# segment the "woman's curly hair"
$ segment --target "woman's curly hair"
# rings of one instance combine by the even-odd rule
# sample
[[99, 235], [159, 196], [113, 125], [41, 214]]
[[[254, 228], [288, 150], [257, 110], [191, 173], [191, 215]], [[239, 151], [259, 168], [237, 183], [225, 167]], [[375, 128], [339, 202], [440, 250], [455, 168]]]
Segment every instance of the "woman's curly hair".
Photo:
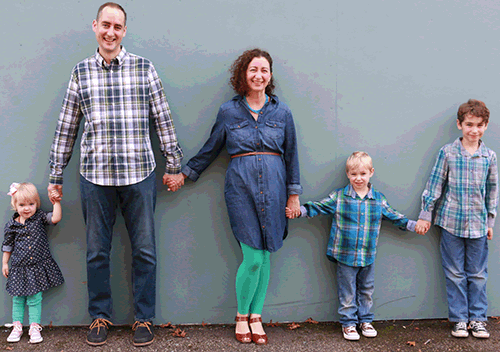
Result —
[[[258, 48], [247, 50], [235, 60], [230, 69], [231, 74], [230, 83], [237, 94], [244, 96], [248, 93], [249, 88], [246, 81], [246, 72], [250, 63], [254, 58], [263, 57], [269, 62], [271, 73], [273, 72], [273, 63], [272, 59], [270, 55], [267, 51], [262, 50]], [[265, 89], [265, 93], [270, 96], [273, 95], [275, 87], [273, 74], [271, 78]]]

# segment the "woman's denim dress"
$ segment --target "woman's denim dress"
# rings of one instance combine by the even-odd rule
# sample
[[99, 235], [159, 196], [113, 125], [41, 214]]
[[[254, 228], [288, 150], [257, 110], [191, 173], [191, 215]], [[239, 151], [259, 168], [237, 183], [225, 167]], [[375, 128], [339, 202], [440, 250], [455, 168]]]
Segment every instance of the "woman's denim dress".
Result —
[[274, 252], [281, 248], [287, 233], [287, 220], [285, 214], [285, 209], [288, 195], [303, 193], [301, 187], [295, 128], [290, 109], [275, 96], [271, 96], [261, 111], [257, 122], [252, 116], [247, 108], [242, 96], [237, 96], [221, 106], [209, 138], [198, 154], [189, 160], [182, 172], [195, 182], [200, 175], [218, 155], [225, 145], [230, 156], [253, 152], [268, 152], [277, 153], [281, 155], [257, 155], [236, 157], [231, 159], [226, 172], [225, 185], [225, 198], [232, 229], [237, 240], [249, 246]]

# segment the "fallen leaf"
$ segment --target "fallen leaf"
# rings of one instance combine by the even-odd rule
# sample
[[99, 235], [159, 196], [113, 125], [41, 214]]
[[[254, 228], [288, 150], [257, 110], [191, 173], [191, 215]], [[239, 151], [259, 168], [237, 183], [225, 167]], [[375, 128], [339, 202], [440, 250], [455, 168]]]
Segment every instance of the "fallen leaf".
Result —
[[311, 318], [309, 318], [305, 321], [306, 323], [319, 324], [319, 322], [314, 320], [310, 317]]
[[294, 322], [288, 325], [288, 329], [292, 330], [296, 329], [300, 327], [300, 325]]
[[208, 325], [208, 324], [203, 321], [202, 322], [202, 326], [204, 327]]
[[274, 322], [274, 324], [272, 320], [271, 319], [269, 323], [265, 323], [265, 326], [272, 327], [276, 327], [282, 325], [278, 322]]
[[163, 328], [170, 328], [174, 329], [176, 328], [175, 326], [170, 323], [172, 322], [169, 322], [165, 324], [161, 324], [160, 327]]
[[417, 344], [416, 343], [415, 341], [407, 341], [407, 343], [406, 344], [413, 347]]
[[490, 318], [498, 320], [499, 318], [500, 320], [500, 317], [498, 316], [491, 316]]
[[6, 346], [6, 350], [13, 350], [13, 347], [8, 346], [7, 348]]
[[415, 330], [419, 330], [420, 328], [419, 327], [415, 327]]
[[186, 332], [182, 330], [179, 328], [177, 328], [172, 334], [172, 336], [176, 337], [180, 337], [183, 338], [186, 336]]
[[53, 327], [52, 323], [53, 323], [51, 320], [48, 326], [48, 328], [52, 328]]

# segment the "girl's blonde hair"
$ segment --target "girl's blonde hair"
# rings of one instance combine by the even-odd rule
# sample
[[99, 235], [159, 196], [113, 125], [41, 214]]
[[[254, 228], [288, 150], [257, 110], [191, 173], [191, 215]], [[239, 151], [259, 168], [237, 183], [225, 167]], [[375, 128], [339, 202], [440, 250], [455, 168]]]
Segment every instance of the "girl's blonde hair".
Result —
[[365, 167], [370, 170], [373, 168], [372, 160], [370, 156], [365, 152], [359, 151], [355, 151], [357, 152], [352, 153], [347, 160], [346, 165], [346, 172], [349, 172], [351, 170], [356, 169], [360, 167]]
[[23, 201], [35, 201], [37, 209], [40, 208], [41, 203], [39, 194], [36, 188], [33, 184], [28, 182], [24, 182], [19, 185], [16, 192], [11, 196], [11, 202], [12, 210], [16, 210], [16, 206], [18, 202]]

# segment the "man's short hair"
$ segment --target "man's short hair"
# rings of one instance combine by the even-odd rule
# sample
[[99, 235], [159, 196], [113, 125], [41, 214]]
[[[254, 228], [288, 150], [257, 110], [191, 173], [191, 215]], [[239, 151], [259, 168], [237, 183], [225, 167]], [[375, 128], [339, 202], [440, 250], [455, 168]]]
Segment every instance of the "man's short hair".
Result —
[[107, 7], [115, 8], [118, 9], [123, 12], [125, 20], [124, 26], [125, 24], [126, 26], [127, 19], [127, 15], [125, 11], [122, 6], [116, 3], [112, 2], [107, 2], [100, 6], [97, 13], [96, 20], [98, 22], [103, 9]]

